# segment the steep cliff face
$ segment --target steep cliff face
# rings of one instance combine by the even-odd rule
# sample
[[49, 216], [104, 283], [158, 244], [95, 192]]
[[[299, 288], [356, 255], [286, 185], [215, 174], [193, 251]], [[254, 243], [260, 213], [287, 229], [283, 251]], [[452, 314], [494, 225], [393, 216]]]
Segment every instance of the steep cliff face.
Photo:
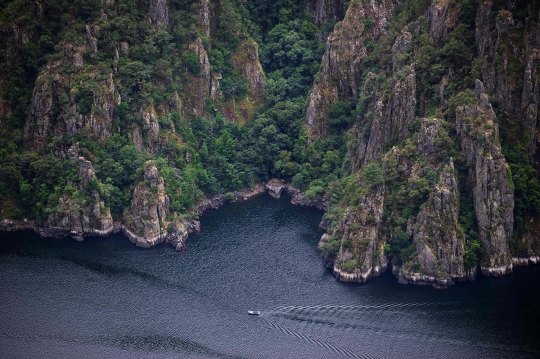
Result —
[[130, 211], [126, 212], [123, 219], [123, 233], [134, 243], [138, 246], [148, 248], [165, 241], [167, 235], [167, 231], [165, 225], [169, 211], [169, 198], [165, 193], [164, 182], [157, 169], [152, 163], [146, 163], [144, 173], [144, 180], [134, 188]]
[[[41, 72], [37, 79], [33, 92], [24, 130], [24, 141], [38, 151], [43, 151], [49, 143], [53, 143], [60, 140], [65, 135], [74, 135], [86, 131], [95, 142], [103, 144], [112, 132], [112, 122], [114, 109], [121, 101], [120, 96], [116, 90], [112, 72], [106, 73], [100, 73], [91, 67], [83, 68], [83, 60], [80, 54], [90, 50], [85, 46], [76, 48], [70, 43], [62, 42], [63, 50], [62, 59], [49, 62]], [[77, 69], [77, 76], [73, 76], [64, 70], [72, 63]]]
[[210, 64], [207, 52], [203, 45], [200, 36], [193, 43], [189, 44], [189, 51], [193, 54], [197, 56], [198, 62], [200, 65], [200, 74], [189, 74], [188, 83], [189, 91], [184, 95], [186, 96], [184, 100], [185, 108], [188, 113], [194, 115], [205, 115], [206, 105], [202, 99], [205, 99], [210, 96], [212, 76], [210, 69]]
[[364, 103], [368, 110], [359, 123], [355, 125], [352, 134], [357, 140], [349, 144], [349, 155], [353, 168], [358, 169], [364, 164], [380, 157], [388, 149], [388, 145], [392, 140], [401, 142], [410, 135], [409, 128], [415, 116], [416, 98], [416, 82], [414, 70], [407, 66], [390, 79], [386, 79], [387, 86], [391, 86], [391, 92], [384, 91], [377, 81], [377, 75], [369, 72], [366, 77], [360, 98], [368, 100]]
[[305, 124], [309, 137], [323, 139], [328, 135], [327, 111], [331, 104], [339, 100], [348, 101], [358, 96], [358, 90], [360, 86], [363, 68], [362, 61], [369, 54], [366, 46], [370, 41], [375, 42], [386, 33], [386, 25], [393, 15], [397, 1], [385, 0], [381, 2], [353, 0], [350, 4], [342, 23], [337, 23], [333, 33], [327, 38], [326, 51], [322, 59], [320, 76], [316, 81], [308, 100]]
[[459, 193], [457, 181], [454, 174], [454, 167], [452, 161], [440, 173], [439, 183], [434, 186], [429, 198], [418, 215], [415, 223], [412, 227], [413, 244], [416, 250], [416, 257], [412, 259], [411, 264], [403, 267], [403, 273], [399, 275], [401, 281], [431, 284], [438, 287], [446, 287], [454, 281], [464, 280], [466, 276], [463, 259], [465, 253], [464, 246], [464, 239], [460, 231], [460, 227], [458, 223], [459, 207]]
[[388, 260], [384, 252], [385, 239], [381, 231], [384, 202], [384, 183], [374, 188], [365, 195], [357, 208], [350, 207], [345, 210], [337, 228], [334, 228], [332, 235], [340, 237], [340, 245], [333, 268], [333, 273], [340, 281], [349, 282], [365, 282], [373, 276], [378, 276], [387, 269]]
[[307, 5], [307, 9], [313, 16], [316, 24], [320, 26], [328, 22], [335, 22], [341, 20], [343, 17], [343, 4], [341, 0], [310, 0]]
[[150, 0], [150, 11], [152, 22], [157, 25], [163, 25], [167, 28], [169, 24], [168, 1], [166, 0]]
[[484, 92], [484, 87], [481, 81], [476, 80], [473, 103], [457, 108], [456, 113], [456, 127], [467, 162], [472, 168], [471, 174], [474, 185], [473, 192], [475, 209], [480, 239], [486, 251], [485, 256], [482, 261], [482, 273], [490, 275], [501, 275], [512, 271], [512, 264], [507, 241], [512, 237], [514, 220], [513, 216], [514, 202], [513, 191], [510, 186], [509, 179], [510, 175], [509, 168], [501, 152], [498, 135], [498, 126], [494, 123], [495, 115], [488, 101], [488, 97]]
[[122, 221], [122, 233], [127, 237], [135, 244], [140, 247], [149, 248], [163, 242], [171, 243], [178, 250], [183, 249], [189, 233], [199, 231], [200, 225], [198, 221], [184, 220], [169, 212], [170, 200], [165, 192], [164, 181], [155, 165], [151, 162], [147, 162], [145, 165], [143, 181], [136, 185], [133, 191], [130, 209], [125, 212]]
[[[113, 221], [109, 207], [106, 207], [96, 187], [100, 185], [96, 177], [94, 169], [91, 162], [82, 157], [77, 157], [79, 184], [78, 188], [70, 187], [59, 200], [58, 205], [48, 217], [46, 221], [46, 226], [39, 228], [38, 232], [44, 236], [59, 237], [70, 236], [75, 239], [81, 241], [87, 236], [107, 236], [113, 232]], [[75, 160], [76, 156], [72, 158]]]
[[524, 130], [528, 136], [526, 143], [529, 154], [537, 162], [536, 151], [538, 141], [537, 134], [539, 95], [539, 80], [540, 68], [538, 64], [538, 58], [540, 51], [540, 30], [536, 6], [532, 2], [524, 9], [519, 9], [526, 13], [526, 17], [515, 19], [512, 12], [515, 8], [500, 8], [494, 3], [490, 1], [483, 1], [479, 6], [476, 19], [476, 40], [478, 44], [478, 54], [481, 61], [481, 79], [490, 95], [496, 96], [497, 102], [510, 126], [515, 127], [519, 131]]

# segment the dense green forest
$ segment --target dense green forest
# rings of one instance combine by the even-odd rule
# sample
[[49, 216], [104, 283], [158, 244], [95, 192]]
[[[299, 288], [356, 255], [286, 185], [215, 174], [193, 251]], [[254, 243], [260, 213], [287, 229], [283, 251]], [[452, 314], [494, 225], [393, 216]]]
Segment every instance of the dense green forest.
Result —
[[[432, 0], [380, 1], [375, 5], [362, 1], [320, 1], [326, 6], [339, 4], [341, 18], [330, 17], [321, 23], [312, 9], [316, 1], [169, 0], [92, 0], [32, 2], [25, 0], [0, 0], [0, 101], [3, 109], [0, 119], [0, 199], [2, 218], [32, 218], [43, 224], [68, 198], [81, 209], [96, 204], [96, 191], [117, 222], [130, 210], [134, 189], [142, 180], [148, 162], [157, 166], [170, 202], [168, 216], [190, 214], [200, 200], [279, 178], [302, 190], [311, 203], [325, 203], [325, 219], [329, 224], [329, 238], [322, 248], [324, 257], [334, 259], [347, 273], [368, 265], [359, 253], [367, 253], [368, 237], [374, 243], [373, 259], [384, 254], [395, 263], [417, 272], [421, 266], [414, 258], [420, 251], [413, 234], [445, 178], [455, 176], [457, 197], [455, 218], [447, 221], [463, 245], [462, 259], [467, 270], [487, 261], [485, 234], [496, 226], [479, 221], [478, 179], [466, 147], [468, 142], [456, 119], [480, 102], [477, 79], [485, 82], [490, 110], [476, 119], [465, 116], [466, 128], [483, 147], [484, 158], [502, 158], [508, 165], [506, 180], [511, 188], [513, 221], [504, 223], [513, 256], [531, 252], [522, 238], [531, 230], [525, 226], [540, 210], [540, 190], [534, 132], [524, 119], [516, 98], [529, 90], [524, 82], [530, 45], [538, 18], [538, 4], [522, 0], [510, 4], [501, 0], [487, 4], [474, 0], [440, 2], [448, 9], [444, 30], [435, 29]], [[392, 106], [412, 112], [404, 126], [393, 121], [380, 143], [369, 142], [381, 121], [377, 103], [397, 103], [401, 85], [414, 80], [413, 102]], [[316, 118], [325, 135], [314, 135], [306, 121], [306, 110], [318, 88], [332, 89], [332, 99]], [[425, 154], [418, 145], [422, 131], [434, 125], [434, 153]], [[485, 32], [504, 37], [493, 50], [479, 43], [482, 20], [488, 25]], [[95, 179], [82, 182], [76, 158], [80, 156], [92, 162]], [[367, 213], [371, 198], [385, 197], [382, 217]], [[348, 36], [338, 60], [333, 60], [332, 46]], [[492, 84], [503, 79], [509, 95], [501, 94]], [[386, 11], [384, 20], [374, 16], [370, 5]], [[346, 48], [358, 38], [361, 42], [351, 55]], [[256, 90], [257, 81], [264, 81], [264, 90]], [[487, 120], [492, 109], [495, 115], [494, 124]], [[487, 70], [489, 63], [494, 63], [493, 74]], [[358, 56], [362, 60], [355, 62], [347, 56]], [[344, 234], [356, 226], [356, 234]], [[402, 115], [392, 114], [390, 121]]]

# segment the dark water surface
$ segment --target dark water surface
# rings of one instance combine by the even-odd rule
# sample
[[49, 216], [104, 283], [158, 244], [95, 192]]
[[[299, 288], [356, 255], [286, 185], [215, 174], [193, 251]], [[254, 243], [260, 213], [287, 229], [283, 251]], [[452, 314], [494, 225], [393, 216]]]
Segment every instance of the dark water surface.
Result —
[[[162, 245], [148, 250], [136, 248], [122, 236], [88, 239], [81, 243], [70, 240], [59, 241], [39, 239], [32, 233], [0, 234], [0, 358], [212, 358], [216, 357], [267, 358], [540, 358], [540, 267], [518, 268], [513, 275], [500, 279], [479, 278], [476, 282], [459, 284], [443, 292], [428, 287], [402, 286], [388, 273], [363, 285], [338, 283], [323, 267], [316, 246], [321, 233], [317, 228], [322, 212], [292, 206], [284, 199], [278, 201], [262, 196], [243, 204], [231, 204], [202, 216], [202, 233], [189, 238], [187, 250], [179, 253], [170, 246]], [[262, 310], [260, 317], [246, 315], [250, 309]]]

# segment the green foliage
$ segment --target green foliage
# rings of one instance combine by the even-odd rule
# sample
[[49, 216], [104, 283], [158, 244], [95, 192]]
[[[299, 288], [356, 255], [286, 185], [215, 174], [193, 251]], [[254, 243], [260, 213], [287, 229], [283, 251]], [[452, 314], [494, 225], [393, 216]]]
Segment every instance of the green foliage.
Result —
[[362, 173], [362, 177], [365, 183], [366, 183], [371, 186], [376, 186], [382, 183], [383, 179], [382, 175], [382, 171], [380, 165], [376, 162], [370, 162], [364, 169]]
[[356, 259], [352, 259], [346, 262], [341, 265], [341, 269], [342, 269], [346, 272], [353, 272], [358, 266], [358, 262]]
[[415, 247], [410, 240], [410, 235], [402, 230], [398, 227], [395, 231], [389, 242], [385, 245], [385, 249], [388, 253], [389, 257], [396, 263], [401, 265], [406, 262], [411, 258], [415, 251]]
[[189, 53], [184, 56], [184, 63], [189, 71], [193, 74], [196, 75], [200, 75], [202, 72], [202, 67], [199, 61], [199, 56], [198, 58], [197, 54], [191, 53]]

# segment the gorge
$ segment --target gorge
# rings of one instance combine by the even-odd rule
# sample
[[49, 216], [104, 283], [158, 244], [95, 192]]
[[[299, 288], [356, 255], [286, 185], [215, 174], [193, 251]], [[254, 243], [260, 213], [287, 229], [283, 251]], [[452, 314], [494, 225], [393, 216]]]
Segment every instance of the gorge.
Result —
[[50, 1], [4, 0], [0, 2], [0, 135], [5, 140], [0, 143], [0, 230], [33, 229], [43, 237], [71, 237], [79, 241], [91, 236], [107, 236], [120, 231], [138, 246], [149, 248], [165, 241], [182, 250], [189, 234], [200, 231], [199, 216], [205, 209], [244, 200], [267, 189], [277, 197], [283, 180], [298, 204], [317, 206], [325, 210], [320, 248], [325, 263], [340, 281], [363, 283], [390, 270], [401, 284], [422, 284], [444, 289], [459, 281], [475, 280], [477, 275], [500, 277], [511, 273], [516, 266], [535, 264], [540, 260], [539, 112], [540, 3], [536, 0], [311, 0], [307, 1], [173, 0], [104, 0]]

